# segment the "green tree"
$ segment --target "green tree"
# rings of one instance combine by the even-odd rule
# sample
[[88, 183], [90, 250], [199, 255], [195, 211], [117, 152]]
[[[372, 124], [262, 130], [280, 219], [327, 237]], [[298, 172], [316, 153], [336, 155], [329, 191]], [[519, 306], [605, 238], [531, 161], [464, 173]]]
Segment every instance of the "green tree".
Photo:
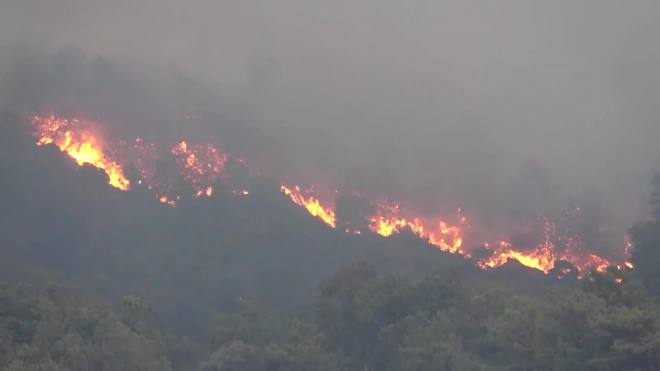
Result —
[[328, 354], [322, 347], [322, 337], [318, 332], [314, 325], [305, 324], [299, 321], [294, 320], [286, 342], [282, 343], [273, 343], [266, 347], [266, 362], [268, 371], [314, 371], [318, 370], [337, 371], [341, 369], [337, 360], [332, 354]]
[[631, 262], [635, 265], [635, 270], [639, 275], [642, 280], [645, 287], [652, 293], [656, 295], [660, 295], [660, 272], [657, 268], [660, 264], [660, 220], [653, 220], [642, 223], [639, 223], [630, 229], [629, 233], [632, 245]]
[[235, 341], [230, 344], [221, 346], [220, 348], [211, 354], [209, 361], [203, 364], [201, 370], [204, 371], [265, 371], [265, 364], [264, 355], [262, 350], [252, 345], [243, 343], [242, 341]]
[[600, 332], [607, 333], [612, 340], [608, 350], [597, 355], [590, 363], [595, 369], [616, 371], [623, 370], [660, 370], [660, 313], [656, 305], [641, 308], [613, 307], [603, 318], [599, 318], [595, 325]]
[[399, 349], [398, 354], [401, 360], [401, 370], [438, 371], [454, 371], [458, 370], [473, 371], [482, 371], [484, 367], [465, 347], [460, 335], [460, 328], [448, 313], [438, 312], [433, 315], [427, 312], [422, 312], [415, 316], [406, 319], [408, 329]]
[[239, 299], [239, 309], [236, 313], [230, 314], [220, 313], [215, 315], [214, 321], [211, 329], [212, 341], [212, 349], [217, 349], [238, 342], [251, 345], [264, 347], [269, 344], [274, 340], [281, 336], [282, 328], [278, 320], [274, 317], [269, 315], [255, 303], [249, 300]]
[[141, 290], [138, 296], [127, 296], [123, 298], [123, 305], [122, 322], [132, 330], [141, 333], [145, 333], [152, 325], [153, 311], [153, 307], [149, 293], [145, 290]]
[[514, 370], [529, 371], [533, 370], [536, 338], [536, 325], [538, 309], [536, 305], [528, 301], [522, 300], [512, 300], [500, 316], [491, 316], [487, 322], [487, 334], [485, 338], [487, 342], [487, 347], [483, 347], [480, 353], [482, 357], [488, 364], [499, 367], [503, 370]]
[[590, 361], [606, 352], [611, 342], [611, 336], [595, 325], [607, 315], [606, 302], [595, 295], [579, 291], [557, 288], [549, 290], [538, 312], [535, 337], [535, 358], [539, 369], [580, 370], [600, 370], [595, 366], [590, 364]]
[[377, 276], [375, 269], [364, 262], [359, 262], [343, 269], [322, 283], [320, 289], [320, 297], [317, 303], [317, 324], [324, 337], [325, 346], [328, 350], [342, 353], [354, 359], [364, 359], [371, 356], [374, 334], [377, 329], [372, 323], [361, 322], [359, 318], [355, 300], [356, 294]]
[[157, 331], [152, 331], [147, 336], [136, 332], [121, 322], [110, 306], [86, 297], [59, 283], [47, 282], [41, 286], [29, 285], [21, 285], [14, 287], [0, 286], [0, 331], [3, 353], [0, 359], [0, 370], [24, 370], [101, 371], [120, 369], [128, 371], [147, 370], [159, 371], [171, 369]]
[[629, 233], [632, 245], [632, 250], [630, 259], [642, 280], [645, 287], [652, 293], [656, 295], [660, 295], [660, 272], [657, 268], [660, 264], [660, 173], [654, 173], [651, 181], [652, 189], [651, 197], [649, 203], [652, 208], [651, 215], [652, 219], [645, 222], [638, 223], [629, 230]]

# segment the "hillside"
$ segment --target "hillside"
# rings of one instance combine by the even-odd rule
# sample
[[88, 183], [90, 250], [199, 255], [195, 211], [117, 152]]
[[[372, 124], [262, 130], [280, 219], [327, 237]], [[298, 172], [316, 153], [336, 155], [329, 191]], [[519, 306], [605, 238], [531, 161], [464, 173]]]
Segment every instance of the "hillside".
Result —
[[[278, 181], [254, 175], [217, 179], [209, 196], [197, 197], [187, 188], [173, 206], [156, 198], [151, 190], [139, 184], [123, 191], [109, 184], [107, 172], [90, 165], [80, 165], [53, 144], [36, 146], [23, 120], [7, 112], [1, 116], [0, 155], [2, 159], [0, 190], [1, 219], [0, 284], [0, 365], [3, 371], [46, 370], [175, 370], [190, 371], [431, 370], [657, 370], [658, 301], [645, 290], [657, 291], [657, 219], [632, 228], [633, 262], [641, 268], [638, 272], [613, 266], [602, 272], [583, 272], [584, 279], [578, 279], [577, 268], [564, 260], [546, 273], [513, 260], [492, 269], [478, 268], [477, 260], [443, 250], [405, 229], [385, 237], [375, 233], [349, 233], [330, 226], [283, 193]], [[184, 190], [185, 180], [169, 179]]]
[[[419, 277], [438, 269], [457, 266], [469, 282], [518, 287], [529, 293], [539, 292], [546, 279], [541, 272], [520, 266], [483, 271], [459, 255], [444, 252], [412, 235], [398, 234], [386, 238], [373, 234], [348, 234], [328, 227], [282, 194], [277, 183], [260, 177], [240, 179], [250, 195], [236, 196], [223, 184], [216, 185], [216, 189], [226, 189], [204, 198], [184, 198], [173, 208], [163, 204], [138, 187], [124, 193], [108, 185], [105, 173], [91, 166], [80, 166], [54, 146], [35, 146], [22, 132], [24, 126], [16, 116], [4, 114], [1, 153], [3, 160], [2, 205], [4, 210], [2, 262], [9, 267], [28, 265], [58, 272], [75, 284], [114, 302], [123, 296], [142, 288], [148, 289], [158, 305], [160, 321], [178, 332], [204, 338], [203, 328], [213, 310], [233, 310], [237, 296], [256, 299], [271, 307], [309, 316], [318, 285], [322, 279], [346, 264], [365, 259], [381, 270], [407, 272]], [[20, 277], [20, 271], [3, 270], [4, 278]]]

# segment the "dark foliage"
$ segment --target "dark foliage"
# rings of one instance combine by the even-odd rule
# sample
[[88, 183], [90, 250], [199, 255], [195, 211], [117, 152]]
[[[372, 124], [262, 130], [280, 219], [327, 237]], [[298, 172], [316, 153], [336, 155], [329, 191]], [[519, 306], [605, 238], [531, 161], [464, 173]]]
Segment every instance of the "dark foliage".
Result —
[[[5, 370], [350, 370], [651, 370], [660, 368], [659, 305], [647, 292], [660, 293], [660, 279], [656, 268], [660, 262], [660, 223], [657, 218], [632, 229], [633, 259], [638, 273], [615, 268], [577, 280], [575, 267], [560, 261], [549, 276], [511, 262], [496, 270], [483, 271], [459, 256], [447, 254], [405, 232], [386, 238], [370, 234], [354, 235], [331, 229], [288, 201], [273, 181], [259, 178], [233, 179], [251, 191], [249, 197], [236, 197], [230, 192], [214, 192], [213, 197], [182, 199], [175, 209], [162, 204], [146, 190], [136, 187], [124, 193], [108, 186], [104, 172], [90, 166], [80, 167], [52, 146], [34, 146], [19, 118], [5, 113], [0, 121], [0, 273], [7, 284], [0, 288], [0, 369]], [[345, 209], [346, 223], [360, 229], [360, 211]], [[115, 305], [100, 303], [82, 291]]]

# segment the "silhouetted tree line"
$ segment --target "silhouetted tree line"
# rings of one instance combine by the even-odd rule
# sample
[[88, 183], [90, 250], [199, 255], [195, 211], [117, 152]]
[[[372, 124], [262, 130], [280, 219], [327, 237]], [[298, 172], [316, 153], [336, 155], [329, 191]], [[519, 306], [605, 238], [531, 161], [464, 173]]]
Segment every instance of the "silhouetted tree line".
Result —
[[0, 369], [9, 371], [46, 370], [76, 371], [99, 370], [305, 371], [320, 370], [458, 370], [462, 371], [503, 370], [656, 370], [660, 368], [660, 303], [647, 292], [632, 272], [612, 267], [603, 273], [591, 272], [574, 287], [553, 286], [538, 300], [517, 295], [510, 291], [498, 289], [475, 290], [465, 286], [456, 270], [441, 270], [419, 280], [397, 273], [378, 274], [374, 267], [362, 261], [345, 267], [320, 284], [314, 320], [303, 321], [265, 309], [252, 301], [239, 299], [237, 310], [232, 313], [217, 313], [207, 329], [210, 336], [209, 347], [201, 347], [187, 338], [160, 332], [152, 321], [157, 310], [147, 292], [124, 297], [118, 311], [51, 278], [36, 284], [0, 285]]
[[322, 283], [316, 307], [316, 319], [312, 325], [296, 321], [285, 323], [276, 316], [267, 314], [250, 303], [243, 303], [236, 314], [217, 314], [213, 327], [212, 353], [202, 370], [486, 370], [654, 370], [659, 368], [660, 306], [628, 272], [612, 267], [605, 273], [591, 272], [574, 288], [556, 286], [549, 289], [540, 300], [528, 299], [503, 290], [472, 290], [466, 287], [454, 270], [436, 272], [417, 282], [408, 277], [393, 273], [380, 275], [368, 264], [356, 263], [341, 270]]

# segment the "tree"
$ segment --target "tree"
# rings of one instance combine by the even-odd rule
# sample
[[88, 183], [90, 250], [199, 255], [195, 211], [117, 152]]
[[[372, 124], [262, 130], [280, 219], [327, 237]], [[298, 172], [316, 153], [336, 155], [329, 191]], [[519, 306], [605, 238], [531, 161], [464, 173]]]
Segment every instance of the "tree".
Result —
[[630, 260], [634, 264], [636, 272], [639, 274], [645, 287], [652, 293], [656, 295], [660, 295], [660, 272], [657, 268], [660, 264], [660, 173], [655, 173], [652, 179], [652, 186], [653, 188], [650, 203], [652, 207], [652, 219], [642, 223], [638, 223], [629, 230], [629, 233], [632, 245], [632, 250]]
[[372, 215], [375, 209], [366, 198], [350, 194], [338, 194], [335, 200], [336, 227], [342, 230], [353, 232], [365, 233], [370, 231], [369, 226], [369, 216]]
[[398, 355], [401, 360], [401, 370], [440, 371], [476, 371], [483, 370], [483, 365], [465, 349], [464, 344], [459, 334], [459, 327], [447, 313], [439, 312], [433, 315], [427, 312], [422, 312], [415, 316], [407, 319], [408, 331], [398, 351]]
[[123, 298], [123, 305], [122, 322], [126, 325], [133, 331], [140, 333], [146, 333], [150, 328], [152, 324], [153, 312], [153, 308], [149, 294], [146, 290], [141, 290], [138, 296], [127, 296]]
[[356, 308], [355, 297], [359, 290], [364, 287], [369, 281], [377, 276], [375, 269], [363, 261], [351, 265], [341, 270], [320, 285], [320, 297], [317, 304], [317, 322], [319, 329], [323, 334], [327, 349], [340, 351], [349, 356], [359, 356], [368, 351], [365, 347], [372, 330], [371, 326], [360, 323]]
[[339, 364], [335, 356], [326, 352], [322, 346], [322, 337], [315, 326], [307, 324], [294, 320], [289, 333], [287, 341], [282, 343], [272, 343], [265, 348], [266, 354], [266, 363], [268, 371], [313, 371], [318, 370], [337, 371], [341, 370]]
[[607, 315], [607, 306], [605, 301], [592, 294], [560, 288], [553, 288], [548, 293], [538, 314], [536, 326], [535, 343], [535, 358], [539, 369], [582, 370], [600, 370], [596, 367], [589, 364], [591, 360], [606, 352], [611, 343], [611, 336], [594, 325]]
[[651, 215], [656, 221], [660, 221], [660, 171], [653, 174], [651, 182], [652, 188], [650, 203], [652, 210]]
[[573, 284], [578, 280], [579, 274], [579, 270], [576, 266], [569, 262], [564, 260], [557, 260], [552, 269], [549, 270], [547, 274], [549, 279], [552, 283]]
[[486, 322], [487, 330], [487, 347], [483, 350], [484, 358], [491, 365], [497, 365], [506, 369], [525, 370], [532, 370], [534, 363], [535, 344], [536, 336], [537, 306], [530, 302], [519, 300], [512, 300], [501, 315], [492, 317]]
[[239, 341], [235, 341], [228, 345], [223, 346], [211, 354], [209, 361], [203, 364], [201, 371], [265, 371], [265, 366], [264, 355], [260, 348]]
[[61, 284], [54, 282], [47, 282], [39, 286], [25, 285], [10, 288], [6, 286], [0, 288], [0, 349], [2, 353], [0, 360], [0, 370], [32, 370], [81, 371], [119, 369], [129, 371], [145, 370], [150, 371], [172, 370], [156, 330], [148, 334], [137, 333], [120, 321], [109, 305], [98, 303]]
[[214, 322], [211, 329], [212, 341], [212, 348], [215, 349], [230, 345], [237, 342], [258, 346], [263, 346], [267, 345], [277, 338], [279, 330], [276, 319], [268, 315], [255, 303], [248, 300], [239, 299], [239, 308], [238, 312], [231, 314], [220, 313], [215, 315]]

